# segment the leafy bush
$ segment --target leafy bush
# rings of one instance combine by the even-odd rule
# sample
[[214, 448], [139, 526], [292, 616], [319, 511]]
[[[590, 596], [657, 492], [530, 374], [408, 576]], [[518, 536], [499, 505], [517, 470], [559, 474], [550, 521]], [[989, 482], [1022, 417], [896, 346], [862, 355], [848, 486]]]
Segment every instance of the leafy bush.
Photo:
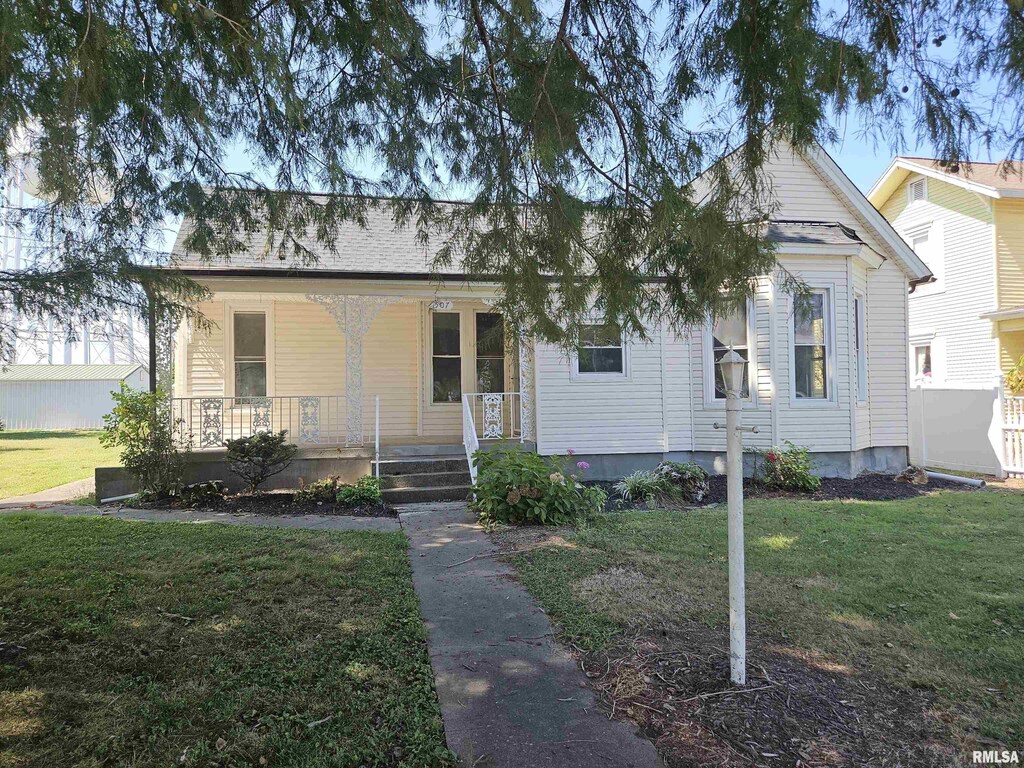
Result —
[[341, 486], [337, 492], [336, 499], [339, 504], [350, 507], [367, 506], [381, 503], [382, 496], [378, 479], [370, 475], [359, 478], [354, 484]]
[[698, 503], [703, 500], [709, 489], [708, 474], [696, 464], [665, 461], [657, 466], [655, 470], [638, 470], [623, 478], [615, 485], [615, 489], [625, 500], [634, 502], [643, 501], [647, 503], [684, 501], [690, 503]]
[[106, 447], [118, 449], [121, 464], [137, 484], [143, 496], [162, 498], [179, 493], [182, 486], [187, 454], [189, 446], [186, 442], [184, 452], [178, 451], [173, 439], [174, 430], [182, 423], [180, 419], [175, 423], [171, 415], [170, 402], [163, 391], [137, 391], [122, 383], [120, 391], [111, 393], [115, 404], [112, 412], [104, 417], [104, 433], [99, 440]]
[[255, 493], [263, 482], [287, 468], [291, 463], [297, 451], [297, 446], [286, 443], [286, 431], [276, 432], [258, 432], [251, 436], [228, 441], [226, 458], [232, 472], [240, 477], [247, 483], [249, 491]]
[[186, 485], [180, 490], [180, 498], [183, 505], [189, 507], [195, 507], [216, 502], [222, 500], [224, 495], [224, 485], [222, 481], [214, 480]]
[[605, 500], [605, 493], [599, 488], [583, 486], [573, 470], [584, 471], [590, 466], [582, 460], [571, 466], [568, 457], [543, 457], [538, 454], [512, 447], [503, 447], [493, 451], [477, 451], [473, 457], [478, 474], [473, 490], [476, 498], [473, 506], [482, 522], [501, 522], [511, 524], [531, 524], [562, 525], [582, 518], [601, 509]]
[[1018, 395], [1024, 393], [1024, 355], [1015, 364], [1006, 374], [1005, 379], [1005, 385], [1012, 395]]
[[672, 490], [670, 494], [679, 496], [686, 501], [692, 503], [698, 503], [702, 501], [710, 489], [708, 473], [698, 465], [691, 462], [684, 463], [671, 461], [663, 461], [656, 469], [654, 473], [665, 480]]
[[621, 479], [613, 488], [622, 498], [628, 501], [635, 502], [643, 501], [651, 504], [660, 496], [669, 494], [672, 489], [671, 484], [665, 476], [654, 471], [648, 470], [637, 470]]
[[767, 487], [804, 492], [814, 492], [821, 486], [821, 479], [812, 473], [813, 462], [806, 447], [797, 446], [789, 441], [785, 441], [786, 449], [772, 448], [766, 451], [757, 451], [764, 458], [764, 473], [763, 482]]
[[329, 476], [305, 485], [298, 490], [294, 496], [295, 501], [301, 502], [320, 503], [327, 503], [335, 501], [337, 495], [339, 484], [339, 480], [337, 476]]

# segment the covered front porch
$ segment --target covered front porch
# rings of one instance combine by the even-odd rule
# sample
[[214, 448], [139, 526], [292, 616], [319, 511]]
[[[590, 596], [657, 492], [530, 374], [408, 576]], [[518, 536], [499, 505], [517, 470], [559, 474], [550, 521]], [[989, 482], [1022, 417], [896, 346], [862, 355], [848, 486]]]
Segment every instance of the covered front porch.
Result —
[[393, 281], [307, 280], [238, 277], [204, 279], [212, 298], [199, 307], [208, 324], [180, 328], [175, 340], [172, 418], [179, 441], [201, 451], [221, 448], [226, 441], [264, 431], [283, 431], [307, 454], [366, 456], [404, 446], [462, 446], [468, 453], [481, 440], [507, 439], [533, 442], [533, 348], [509, 343], [502, 317], [491, 309], [492, 293], [463, 283], [447, 291], [428, 280], [404, 285]]

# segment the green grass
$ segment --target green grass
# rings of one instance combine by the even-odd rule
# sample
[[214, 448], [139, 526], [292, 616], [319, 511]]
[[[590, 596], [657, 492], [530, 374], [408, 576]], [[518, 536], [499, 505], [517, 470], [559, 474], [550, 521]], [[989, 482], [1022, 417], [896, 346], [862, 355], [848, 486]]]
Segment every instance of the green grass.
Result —
[[[1024, 496], [984, 491], [970, 494], [944, 493], [903, 502], [834, 502], [752, 501], [746, 507], [748, 629], [753, 635], [821, 653], [844, 664], [878, 673], [896, 683], [933, 688], [947, 706], [964, 711], [967, 727], [1012, 745], [1024, 738], [1024, 511]], [[693, 620], [722, 629], [728, 625], [726, 512], [724, 507], [684, 512], [637, 512], [606, 514], [572, 537], [575, 548], [548, 548], [514, 557], [524, 582], [575, 643], [599, 650], [627, 623]], [[633, 585], [624, 587], [622, 573], [632, 574]]]
[[450, 765], [420, 616], [401, 533], [287, 531], [214, 525], [152, 524], [92, 519], [64, 519], [23, 514], [0, 517], [0, 766], [271, 766], [278, 767]]
[[73, 430], [69, 431], [0, 431], [0, 499], [37, 492], [65, 483], [90, 477], [97, 466], [116, 466], [119, 462], [116, 450], [106, 449], [99, 443], [100, 430]]

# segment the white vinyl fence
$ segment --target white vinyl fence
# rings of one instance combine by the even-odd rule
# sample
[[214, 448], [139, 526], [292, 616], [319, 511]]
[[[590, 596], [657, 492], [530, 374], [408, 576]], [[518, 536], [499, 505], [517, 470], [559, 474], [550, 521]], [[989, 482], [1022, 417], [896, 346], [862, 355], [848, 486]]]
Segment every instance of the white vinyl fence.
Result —
[[[952, 385], [915, 387], [911, 389], [909, 403], [910, 439], [910, 457], [913, 464], [951, 470], [969, 471], [1003, 477], [1007, 473], [1024, 472], [1024, 398], [1004, 397], [999, 383], [988, 386]], [[1019, 416], [1012, 417], [1015, 408]]]

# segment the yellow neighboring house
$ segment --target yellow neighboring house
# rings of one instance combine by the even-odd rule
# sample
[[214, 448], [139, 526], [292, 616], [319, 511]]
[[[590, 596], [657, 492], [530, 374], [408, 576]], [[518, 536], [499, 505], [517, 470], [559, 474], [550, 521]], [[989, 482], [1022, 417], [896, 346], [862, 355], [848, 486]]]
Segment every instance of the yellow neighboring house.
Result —
[[935, 281], [917, 287], [909, 296], [910, 369], [912, 381], [941, 385], [991, 383], [1024, 356], [1024, 177], [1019, 163], [972, 163], [970, 167], [945, 165], [928, 158], [897, 157], [867, 195], [869, 199], [930, 268]]

